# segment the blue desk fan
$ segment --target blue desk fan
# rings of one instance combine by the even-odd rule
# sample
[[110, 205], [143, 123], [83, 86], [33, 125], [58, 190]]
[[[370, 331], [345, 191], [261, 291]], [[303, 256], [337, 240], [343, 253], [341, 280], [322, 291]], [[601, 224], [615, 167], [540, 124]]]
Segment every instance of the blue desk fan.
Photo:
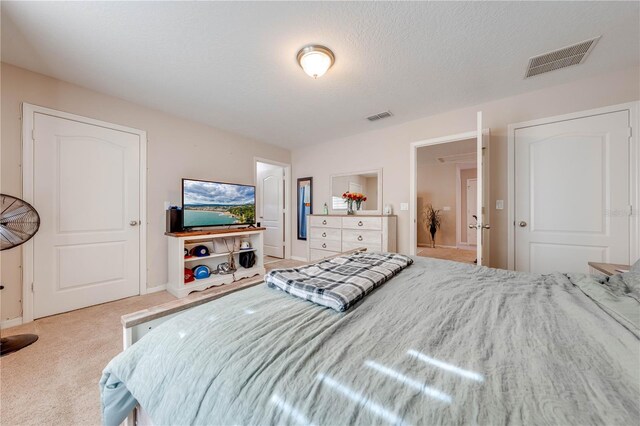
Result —
[[[28, 203], [22, 200], [9, 195], [0, 194], [0, 250], [3, 251], [16, 247], [24, 243], [33, 237], [38, 230], [40, 225], [40, 218], [36, 210]], [[35, 342], [39, 336], [32, 334], [22, 334], [0, 338], [0, 356], [19, 350]], [[0, 291], [5, 287], [0, 285]]]

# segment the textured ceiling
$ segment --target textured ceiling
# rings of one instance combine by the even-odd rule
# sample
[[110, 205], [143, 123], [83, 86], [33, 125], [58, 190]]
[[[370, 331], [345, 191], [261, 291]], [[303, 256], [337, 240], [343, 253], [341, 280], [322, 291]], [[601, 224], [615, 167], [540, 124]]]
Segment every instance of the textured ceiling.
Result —
[[[375, 2], [311, 2], [227, 2], [223, 3], [193, 2], [46, 2], [42, 3], [2, 1], [2, 61], [263, 141], [289, 147], [315, 143], [396, 124], [440, 112], [632, 66], [640, 63], [640, 2]], [[523, 74], [529, 57], [600, 35], [604, 35], [585, 64], [525, 80]], [[314, 81], [299, 68], [294, 58], [299, 48], [308, 43], [323, 43], [335, 52], [336, 64], [323, 78]], [[395, 116], [372, 124], [363, 117], [389, 109]]]

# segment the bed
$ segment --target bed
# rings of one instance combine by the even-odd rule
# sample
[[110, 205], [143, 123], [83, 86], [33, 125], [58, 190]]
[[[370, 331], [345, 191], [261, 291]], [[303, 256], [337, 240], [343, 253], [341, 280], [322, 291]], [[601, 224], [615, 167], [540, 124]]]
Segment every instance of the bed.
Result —
[[104, 424], [119, 424], [138, 403], [146, 420], [157, 425], [205, 424], [209, 425], [280, 424], [348, 425], [400, 424], [637, 424], [640, 413], [640, 278], [633, 271], [602, 282], [586, 275], [540, 275], [507, 271], [434, 259], [414, 258], [414, 263], [343, 314], [259, 285], [172, 315], [109, 363], [101, 380]]

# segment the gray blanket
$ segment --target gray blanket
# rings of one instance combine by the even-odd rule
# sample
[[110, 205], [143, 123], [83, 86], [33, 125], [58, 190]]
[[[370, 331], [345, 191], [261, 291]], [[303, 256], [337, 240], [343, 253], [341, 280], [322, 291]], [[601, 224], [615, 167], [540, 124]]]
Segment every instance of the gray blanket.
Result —
[[135, 397], [156, 425], [206, 424], [211, 425], [308, 424], [322, 425], [425, 424], [636, 424], [640, 415], [640, 340], [563, 274], [545, 276], [512, 272], [415, 257], [415, 263], [375, 291], [348, 312], [340, 313], [262, 286], [245, 290], [190, 310], [158, 327], [109, 363], [101, 379], [105, 423], [112, 424], [122, 416], [118, 409]]

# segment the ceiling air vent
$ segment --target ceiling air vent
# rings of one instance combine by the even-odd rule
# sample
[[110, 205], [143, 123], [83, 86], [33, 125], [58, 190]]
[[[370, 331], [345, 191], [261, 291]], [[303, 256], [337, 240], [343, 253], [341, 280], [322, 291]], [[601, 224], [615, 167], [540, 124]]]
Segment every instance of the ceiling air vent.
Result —
[[383, 112], [366, 117], [368, 119], [367, 120], [371, 121], [371, 122], [390, 117], [392, 116], [392, 113], [390, 111], [386, 111], [384, 112]]
[[526, 78], [532, 77], [540, 74], [567, 67], [580, 64], [584, 62], [597, 43], [601, 36], [581, 42], [580, 43], [530, 58], [525, 77]]

